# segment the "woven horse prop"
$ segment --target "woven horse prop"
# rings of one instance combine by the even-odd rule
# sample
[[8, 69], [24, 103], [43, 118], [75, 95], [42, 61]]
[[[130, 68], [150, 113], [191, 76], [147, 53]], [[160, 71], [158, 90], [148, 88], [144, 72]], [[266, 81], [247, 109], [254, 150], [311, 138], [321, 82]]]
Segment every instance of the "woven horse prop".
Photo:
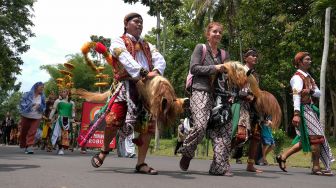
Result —
[[[143, 103], [146, 109], [156, 122], [156, 126], [157, 125], [171, 126], [179, 115], [183, 113], [185, 108], [189, 106], [189, 99], [185, 98], [177, 98], [174, 89], [171, 84], [167, 79], [162, 76], [156, 76], [151, 79], [139, 80], [136, 85], [138, 92]], [[78, 89], [72, 92], [75, 94], [89, 102], [100, 102], [98, 103], [106, 102], [106, 104], [101, 110], [99, 117], [93, 124], [85, 137], [80, 138], [80, 146], [84, 146], [93, 134], [99, 127], [109, 110], [112, 105], [114, 100], [112, 100], [117, 94], [119, 88], [118, 86], [113, 95], [111, 90], [109, 90], [104, 93], [95, 93], [86, 91], [82, 89]], [[113, 96], [111, 97], [107, 102], [109, 96]]]
[[272, 119], [272, 128], [277, 129], [281, 123], [282, 114], [280, 106], [276, 98], [270, 93], [266, 91], [261, 90], [255, 77], [251, 73], [251, 71], [246, 72], [243, 66], [240, 62], [234, 61], [228, 61], [230, 62], [224, 63], [225, 71], [228, 75], [229, 83], [237, 85], [239, 88], [243, 88], [248, 83], [250, 86], [252, 92], [256, 99], [254, 105], [257, 112], [262, 118], [266, 114], [271, 115]]
[[252, 70], [247, 73], [248, 77], [248, 82], [250, 83], [250, 87], [252, 91], [252, 92], [256, 99], [254, 104], [255, 110], [259, 113], [259, 117], [263, 117], [265, 115], [271, 115], [272, 119], [272, 123], [271, 126], [273, 129], [277, 129], [280, 125], [281, 124], [282, 112], [279, 104], [276, 98], [270, 92], [266, 91], [260, 89], [257, 81], [255, 77], [251, 74], [250, 74]]

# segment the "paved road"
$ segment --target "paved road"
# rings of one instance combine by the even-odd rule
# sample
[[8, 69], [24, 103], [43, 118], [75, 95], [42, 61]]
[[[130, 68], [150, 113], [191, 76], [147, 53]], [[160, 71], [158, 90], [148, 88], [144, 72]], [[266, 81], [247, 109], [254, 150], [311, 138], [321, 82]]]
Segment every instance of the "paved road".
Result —
[[336, 186], [336, 177], [330, 177], [314, 176], [309, 174], [309, 169], [299, 168], [289, 168], [289, 173], [280, 172], [276, 166], [264, 167], [264, 173], [259, 174], [251, 173], [245, 171], [245, 165], [239, 165], [233, 164], [234, 177], [211, 176], [207, 173], [211, 161], [207, 160], [192, 160], [189, 172], [184, 172], [180, 171], [178, 165], [179, 158], [175, 157], [167, 157], [149, 156], [147, 162], [160, 171], [158, 176], [153, 176], [134, 173], [134, 167], [137, 159], [119, 158], [113, 153], [108, 156], [101, 168], [96, 169], [91, 166], [90, 159], [93, 154], [92, 151], [84, 155], [76, 151], [72, 153], [67, 153], [63, 156], [58, 156], [54, 153], [48, 153], [44, 151], [37, 151], [32, 155], [25, 154], [16, 146], [0, 146], [0, 188], [106, 188], [126, 188], [130, 187], [139, 188], [152, 188], [156, 187], [169, 188], [180, 187], [205, 188], [217, 187], [258, 188], [289, 188], [293, 187], [298, 188], [302, 187], [307, 188], [332, 188]]

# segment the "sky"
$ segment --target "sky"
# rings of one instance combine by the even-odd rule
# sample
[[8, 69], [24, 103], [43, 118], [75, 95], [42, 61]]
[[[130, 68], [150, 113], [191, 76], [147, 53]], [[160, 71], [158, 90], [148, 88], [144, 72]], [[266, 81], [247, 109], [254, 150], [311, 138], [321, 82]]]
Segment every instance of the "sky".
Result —
[[149, 8], [144, 6], [139, 3], [133, 5], [124, 3], [123, 0], [59, 0], [55, 1], [47, 0], [38, 0], [34, 5], [34, 16], [32, 20], [35, 26], [31, 28], [36, 36], [29, 39], [27, 43], [31, 48], [21, 56], [25, 64], [21, 65], [22, 72], [17, 77], [17, 82], [22, 82], [20, 91], [29, 91], [33, 84], [39, 81], [46, 82], [51, 78], [46, 71], [40, 69], [40, 65], [55, 65], [61, 63], [67, 62], [67, 55], [72, 54], [81, 53], [80, 49], [84, 43], [90, 41], [90, 36], [93, 35], [103, 36], [107, 38], [113, 38], [121, 36], [123, 32], [123, 19], [125, 15], [131, 12], [136, 12], [142, 15], [144, 22], [143, 35], [156, 26], [156, 18], [147, 14]]

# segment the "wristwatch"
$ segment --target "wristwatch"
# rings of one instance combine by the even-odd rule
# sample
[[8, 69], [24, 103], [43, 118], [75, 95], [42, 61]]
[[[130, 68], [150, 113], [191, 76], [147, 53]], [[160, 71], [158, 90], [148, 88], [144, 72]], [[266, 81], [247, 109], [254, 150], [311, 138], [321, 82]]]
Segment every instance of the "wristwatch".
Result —
[[140, 71], [140, 75], [143, 79], [144, 78], [148, 75], [149, 71], [143, 68], [141, 68]]

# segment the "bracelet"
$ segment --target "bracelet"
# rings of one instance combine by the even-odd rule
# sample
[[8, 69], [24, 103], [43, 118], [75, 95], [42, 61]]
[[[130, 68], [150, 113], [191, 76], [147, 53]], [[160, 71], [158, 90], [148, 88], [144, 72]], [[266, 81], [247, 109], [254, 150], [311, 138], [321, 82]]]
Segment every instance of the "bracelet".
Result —
[[143, 79], [144, 78], [148, 75], [149, 71], [143, 68], [141, 68], [140, 71], [140, 75]]

